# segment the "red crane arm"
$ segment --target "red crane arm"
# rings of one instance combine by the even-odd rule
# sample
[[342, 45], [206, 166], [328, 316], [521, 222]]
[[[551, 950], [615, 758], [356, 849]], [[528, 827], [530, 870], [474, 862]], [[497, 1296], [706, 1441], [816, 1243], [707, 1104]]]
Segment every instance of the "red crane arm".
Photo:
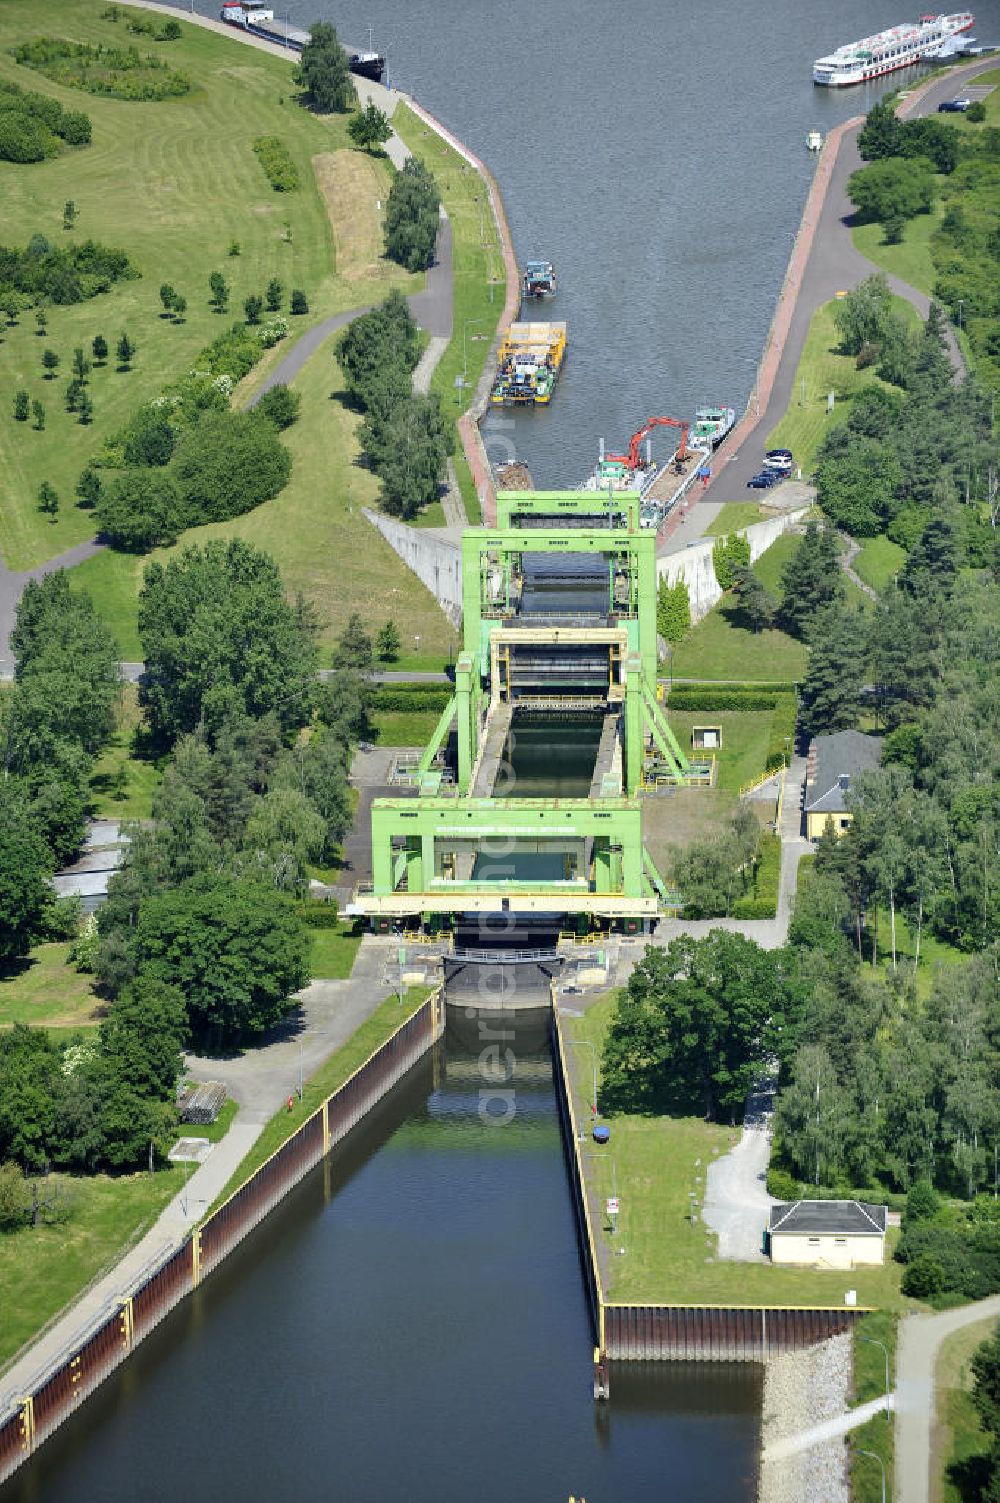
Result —
[[641, 442], [655, 426], [667, 425], [679, 428], [681, 432], [676, 458], [683, 460], [687, 455], [687, 441], [689, 430], [689, 423], [669, 416], [653, 416], [631, 437], [629, 453], [629, 465], [634, 469], [638, 466]]

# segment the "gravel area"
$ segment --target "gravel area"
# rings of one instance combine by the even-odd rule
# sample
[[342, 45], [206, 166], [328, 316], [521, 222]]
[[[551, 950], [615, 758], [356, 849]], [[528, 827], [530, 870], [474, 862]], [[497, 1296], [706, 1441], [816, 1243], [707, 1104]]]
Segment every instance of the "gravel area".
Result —
[[741, 1139], [730, 1152], [709, 1165], [703, 1214], [704, 1223], [718, 1235], [718, 1255], [720, 1259], [750, 1262], [766, 1262], [763, 1245], [771, 1205], [775, 1203], [766, 1191], [766, 1177], [770, 1151], [770, 1125], [776, 1080], [769, 1078], [760, 1083], [748, 1100]]
[[[800, 1352], [780, 1353], [770, 1358], [765, 1370], [762, 1427], [763, 1450], [776, 1441], [841, 1415], [847, 1408], [852, 1375], [852, 1339], [847, 1333]], [[849, 1503], [846, 1447], [842, 1435], [799, 1454], [776, 1461], [762, 1460], [757, 1503]]]

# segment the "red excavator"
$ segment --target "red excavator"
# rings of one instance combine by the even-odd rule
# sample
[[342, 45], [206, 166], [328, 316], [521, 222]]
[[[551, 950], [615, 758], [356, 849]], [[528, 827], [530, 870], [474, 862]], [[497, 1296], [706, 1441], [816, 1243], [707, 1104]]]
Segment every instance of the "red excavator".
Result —
[[642, 442], [655, 426], [667, 425], [681, 429], [680, 438], [675, 457], [677, 463], [684, 461], [688, 457], [687, 442], [690, 426], [688, 422], [667, 416], [653, 416], [631, 437], [628, 455], [608, 453], [604, 455], [605, 461], [618, 462], [626, 465], [633, 471], [641, 467], [640, 450]]

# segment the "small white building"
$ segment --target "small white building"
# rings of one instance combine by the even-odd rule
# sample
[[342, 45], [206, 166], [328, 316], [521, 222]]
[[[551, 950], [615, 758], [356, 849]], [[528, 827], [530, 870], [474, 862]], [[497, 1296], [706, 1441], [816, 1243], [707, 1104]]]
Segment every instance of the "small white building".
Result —
[[768, 1229], [768, 1243], [771, 1260], [776, 1264], [794, 1264], [846, 1269], [883, 1263], [888, 1207], [856, 1201], [801, 1200], [793, 1202], [778, 1202], [771, 1208]]

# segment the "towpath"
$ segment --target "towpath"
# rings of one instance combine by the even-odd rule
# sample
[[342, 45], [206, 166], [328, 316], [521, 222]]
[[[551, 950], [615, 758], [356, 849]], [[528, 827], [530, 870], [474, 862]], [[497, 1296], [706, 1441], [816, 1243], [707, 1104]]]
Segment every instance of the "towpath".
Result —
[[256, 1047], [232, 1058], [185, 1056], [185, 1068], [197, 1077], [221, 1080], [241, 1108], [235, 1122], [149, 1229], [108, 1272], [94, 1281], [33, 1343], [22, 1351], [0, 1376], [0, 1423], [24, 1394], [33, 1392], [146, 1276], [171, 1251], [180, 1245], [229, 1181], [271, 1117], [296, 1090], [300, 1076], [307, 1079], [337, 1049], [341, 1047], [394, 989], [385, 980], [387, 959], [396, 955], [396, 941], [365, 937], [348, 980], [315, 980], [299, 995], [297, 1009]]
[[[757, 403], [741, 421], [713, 465], [713, 479], [688, 510], [687, 527], [697, 536], [699, 507], [717, 505], [721, 501], [746, 499], [746, 482], [759, 468], [766, 441], [791, 404], [794, 380], [813, 314], [841, 290], [851, 290], [879, 269], [855, 248], [849, 222], [853, 209], [847, 195], [847, 180], [862, 164], [856, 140], [864, 118], [860, 117], [835, 128], [823, 150], [789, 263], [767, 347], [761, 361], [755, 393]], [[938, 104], [979, 73], [997, 69], [996, 58], [964, 65], [918, 88], [899, 110], [904, 117], [935, 114]], [[892, 292], [906, 299], [926, 318], [930, 300], [925, 294], [891, 275], [888, 279]], [[952, 330], [947, 334], [952, 361], [958, 371], [966, 367]], [[668, 527], [657, 551], [675, 551]]]

